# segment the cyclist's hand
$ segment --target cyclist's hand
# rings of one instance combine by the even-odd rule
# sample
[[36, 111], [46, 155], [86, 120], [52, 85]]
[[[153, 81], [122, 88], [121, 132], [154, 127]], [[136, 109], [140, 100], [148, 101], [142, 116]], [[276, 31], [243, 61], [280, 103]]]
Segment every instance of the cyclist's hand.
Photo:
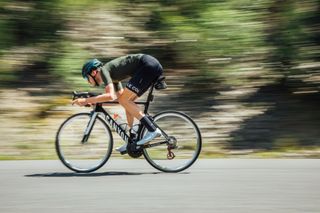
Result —
[[88, 105], [88, 103], [86, 99], [87, 98], [80, 98], [76, 99], [72, 101], [72, 105], [74, 105], [75, 104], [80, 106], [84, 106]]

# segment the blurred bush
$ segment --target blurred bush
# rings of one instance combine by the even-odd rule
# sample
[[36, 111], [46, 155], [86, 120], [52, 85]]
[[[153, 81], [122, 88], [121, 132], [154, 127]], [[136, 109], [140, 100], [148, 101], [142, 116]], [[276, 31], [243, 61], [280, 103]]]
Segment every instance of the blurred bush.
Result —
[[[198, 122], [203, 132], [207, 155], [232, 149], [276, 150], [295, 146], [308, 149], [319, 149], [319, 88], [320, 84], [319, 39], [320, 2], [316, 0], [299, 1], [295, 0], [201, 0], [197, 1], [177, 0], [154, 0], [150, 1], [134, 0], [110, 1], [70, 0], [34, 0], [30, 1], [10, 0], [1, 0], [0, 5], [0, 97], [9, 103], [0, 107], [1, 121], [7, 125], [0, 128], [3, 133], [15, 128], [15, 136], [8, 136], [0, 145], [4, 150], [13, 150], [14, 144], [18, 144], [19, 149], [31, 141], [52, 143], [59, 122], [75, 109], [68, 107], [69, 92], [73, 90], [92, 90], [79, 74], [83, 63], [89, 58], [98, 58], [105, 62], [123, 54], [142, 52], [156, 56], [165, 67], [169, 89], [157, 95], [157, 101], [152, 108], [154, 112], [170, 107], [190, 113]], [[30, 155], [39, 155], [49, 147], [43, 148], [31, 148], [39, 151]], [[23, 111], [24, 120], [18, 112]]]

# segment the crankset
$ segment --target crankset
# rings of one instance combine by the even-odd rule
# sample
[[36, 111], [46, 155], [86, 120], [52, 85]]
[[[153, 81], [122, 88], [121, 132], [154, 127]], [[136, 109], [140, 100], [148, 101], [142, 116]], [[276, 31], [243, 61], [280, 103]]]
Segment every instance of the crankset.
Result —
[[127, 148], [128, 155], [133, 158], [140, 158], [138, 157], [142, 156], [143, 152], [143, 146], [139, 146], [139, 148], [136, 147], [138, 146], [134, 143], [128, 143]]

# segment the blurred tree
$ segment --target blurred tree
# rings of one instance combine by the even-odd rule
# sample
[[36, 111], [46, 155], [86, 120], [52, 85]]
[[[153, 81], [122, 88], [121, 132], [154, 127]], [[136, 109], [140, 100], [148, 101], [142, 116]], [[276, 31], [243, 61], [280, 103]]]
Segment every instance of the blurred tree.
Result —
[[319, 15], [320, 1], [310, 0], [305, 1], [287, 0], [274, 0], [267, 4], [265, 16], [266, 30], [264, 35], [268, 49], [266, 59], [268, 66], [277, 77], [270, 83], [259, 87], [256, 93], [249, 98], [244, 100], [245, 103], [271, 105], [263, 114], [255, 116], [245, 121], [238, 130], [234, 131], [231, 135], [231, 143], [232, 148], [243, 149], [270, 149], [287, 148], [291, 146], [295, 148], [303, 146], [319, 146], [319, 131], [315, 131], [315, 126], [320, 126], [319, 122], [320, 112], [318, 106], [320, 102], [319, 89], [320, 84], [319, 79], [320, 75], [319, 68], [319, 30], [320, 22]]
[[[291, 122], [290, 118], [297, 114], [310, 116], [300, 117], [299, 124], [311, 123], [308, 127], [317, 126], [317, 122], [306, 121], [312, 119], [317, 120], [320, 113], [316, 110], [319, 103], [320, 74], [319, 69], [320, 43], [320, 0], [187, 0], [124, 0], [120, 1], [110, 0], [77, 0], [1, 0], [0, 5], [0, 89], [23, 87], [46, 88], [46, 92], [39, 90], [39, 95], [48, 95], [48, 89], [56, 96], [73, 89], [83, 89], [86, 82], [82, 80], [79, 71], [84, 61], [90, 57], [99, 57], [106, 61], [123, 54], [133, 52], [143, 52], [153, 54], [163, 63], [172, 85], [166, 95], [161, 96], [165, 107], [176, 104], [177, 109], [192, 111], [194, 116], [202, 117], [205, 112], [204, 126], [211, 128], [217, 108], [214, 107], [220, 104], [227, 108], [229, 117], [235, 117], [230, 126], [241, 126], [231, 136], [235, 142], [242, 140], [247, 148], [272, 147], [272, 141], [277, 139]], [[228, 119], [220, 119], [221, 129], [224, 135], [228, 134]], [[261, 131], [267, 134], [267, 144], [259, 145], [256, 140], [263, 138]], [[318, 130], [309, 137], [309, 144], [314, 144], [318, 137]], [[280, 131], [273, 135], [274, 123], [282, 122]], [[257, 116], [245, 114], [253, 107], [261, 114]], [[287, 132], [288, 138], [307, 138], [308, 133], [295, 136]], [[252, 126], [259, 130], [253, 133], [257, 137], [251, 137]], [[244, 113], [238, 108], [239, 104], [244, 108]], [[251, 98], [247, 98], [250, 92], [255, 93]], [[293, 106], [288, 114], [287, 105]], [[239, 139], [240, 132], [246, 134]], [[222, 95], [228, 91], [230, 95]]]
[[279, 63], [281, 64], [274, 69], [286, 71], [292, 67], [295, 60], [294, 59], [297, 55], [297, 51], [294, 44], [295, 37], [297, 36], [297, 30], [299, 26], [296, 19], [294, 21], [294, 0], [274, 0], [270, 6], [269, 11], [270, 12], [267, 21], [269, 25], [269, 28], [266, 33], [267, 37], [267, 41], [271, 44], [272, 48], [269, 60], [272, 63]]
[[[9, 68], [9, 70], [1, 70], [0, 74], [12, 76], [9, 81], [4, 81], [2, 85], [9, 87], [16, 87], [17, 85], [25, 87], [33, 85], [38, 87], [46, 85], [53, 79], [50, 72], [50, 59], [54, 57], [58, 51], [57, 43], [59, 43], [60, 37], [57, 31], [63, 29], [64, 20], [60, 13], [60, 9], [57, 0], [43, 1], [39, 0], [27, 1], [14, 0], [16, 1], [4, 2], [3, 1], [1, 9], [3, 16], [2, 22], [5, 27], [0, 39], [3, 37], [5, 42], [0, 42], [2, 47], [1, 55], [7, 54], [11, 51], [16, 52], [12, 54], [16, 57], [4, 59], [4, 65], [3, 69]], [[19, 66], [8, 66], [8, 64], [19, 64], [24, 63]], [[4, 76], [4, 80], [8, 80], [8, 77]]]
[[[270, 50], [268, 54], [267, 60], [275, 72], [280, 72], [284, 75], [280, 81], [295, 90], [300, 87], [304, 87], [306, 83], [306, 75], [302, 76], [301, 74], [308, 74], [311, 70], [300, 65], [306, 63], [313, 63], [319, 60], [319, 33], [320, 19], [319, 15], [320, 1], [310, 0], [304, 1], [302, 2], [294, 0], [273, 0], [268, 9], [268, 13], [266, 18], [267, 22], [266, 40], [268, 45], [270, 45]], [[287, 81], [295, 75], [294, 84]], [[319, 84], [319, 82], [312, 81], [312, 84]], [[319, 72], [312, 71], [314, 74], [319, 75]], [[297, 79], [299, 82], [297, 85]], [[313, 67], [309, 65], [308, 67]]]

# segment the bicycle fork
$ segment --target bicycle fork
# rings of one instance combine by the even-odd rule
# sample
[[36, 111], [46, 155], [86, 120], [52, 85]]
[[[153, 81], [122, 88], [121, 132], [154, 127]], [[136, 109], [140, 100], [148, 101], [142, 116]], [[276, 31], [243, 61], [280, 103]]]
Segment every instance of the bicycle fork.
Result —
[[85, 128], [83, 137], [81, 141], [82, 144], [86, 143], [88, 140], [91, 132], [95, 123], [96, 119], [96, 118], [98, 114], [97, 112], [91, 112], [90, 120], [89, 121], [86, 128]]

